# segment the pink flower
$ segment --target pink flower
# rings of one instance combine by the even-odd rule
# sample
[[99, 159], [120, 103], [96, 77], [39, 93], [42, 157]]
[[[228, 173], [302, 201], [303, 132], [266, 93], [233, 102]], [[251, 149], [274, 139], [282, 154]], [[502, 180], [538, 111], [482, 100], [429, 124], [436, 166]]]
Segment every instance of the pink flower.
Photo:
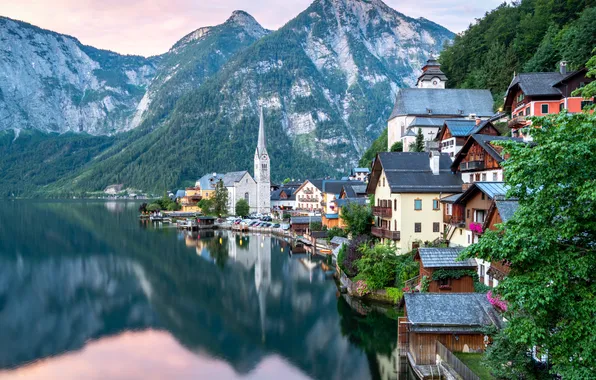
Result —
[[470, 223], [469, 228], [472, 232], [479, 234], [482, 234], [483, 232], [482, 224], [480, 223]]
[[507, 311], [507, 303], [504, 301], [500, 299], [498, 295], [493, 295], [492, 291], [487, 292], [487, 298], [490, 303], [494, 306], [502, 311]]

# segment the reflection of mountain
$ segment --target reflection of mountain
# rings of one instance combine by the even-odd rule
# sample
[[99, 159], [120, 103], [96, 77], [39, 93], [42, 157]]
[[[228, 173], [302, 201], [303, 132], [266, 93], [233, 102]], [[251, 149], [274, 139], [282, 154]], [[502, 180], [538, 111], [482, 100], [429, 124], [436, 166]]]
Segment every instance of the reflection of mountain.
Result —
[[[85, 341], [124, 330], [154, 327], [168, 330], [185, 346], [194, 352], [206, 352], [226, 360], [240, 373], [248, 373], [267, 355], [277, 352], [313, 378], [370, 378], [366, 356], [341, 334], [334, 286], [321, 275], [310, 281], [308, 271], [295, 259], [281, 252], [280, 241], [266, 237], [252, 236], [240, 245], [240, 238], [226, 234], [199, 238], [193, 246], [186, 238], [179, 240], [174, 229], [147, 231], [136, 224], [134, 207], [112, 215], [102, 203], [54, 203], [8, 202], [0, 205], [0, 221], [12, 220], [0, 226], [0, 366], [4, 368], [19, 365], [27, 361], [81, 348]], [[200, 244], [213, 258], [226, 256], [223, 265], [196, 255]]]

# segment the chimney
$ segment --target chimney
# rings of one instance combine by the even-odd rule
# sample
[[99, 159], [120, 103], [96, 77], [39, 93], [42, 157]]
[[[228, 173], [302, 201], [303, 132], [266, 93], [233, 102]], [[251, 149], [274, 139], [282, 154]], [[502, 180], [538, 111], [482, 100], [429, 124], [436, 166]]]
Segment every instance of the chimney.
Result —
[[567, 73], [567, 61], [561, 61], [560, 64], [560, 72], [562, 75], [566, 75]]
[[433, 174], [434, 175], [439, 175], [440, 173], [440, 165], [439, 167], [440, 161], [440, 153], [437, 151], [432, 151], [429, 153], [430, 163], [430, 167]]
[[477, 117], [475, 121], [476, 126], [480, 125], [482, 120], [478, 117]]

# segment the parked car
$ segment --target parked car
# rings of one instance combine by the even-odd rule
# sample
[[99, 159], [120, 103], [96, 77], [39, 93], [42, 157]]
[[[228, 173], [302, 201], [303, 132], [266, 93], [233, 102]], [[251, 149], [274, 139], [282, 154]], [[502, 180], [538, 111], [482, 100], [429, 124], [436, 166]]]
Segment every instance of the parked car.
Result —
[[272, 220], [273, 219], [269, 216], [263, 216], [260, 220], [267, 222], [271, 222]]
[[277, 224], [277, 223], [273, 225], [272, 228], [280, 228], [280, 224]]

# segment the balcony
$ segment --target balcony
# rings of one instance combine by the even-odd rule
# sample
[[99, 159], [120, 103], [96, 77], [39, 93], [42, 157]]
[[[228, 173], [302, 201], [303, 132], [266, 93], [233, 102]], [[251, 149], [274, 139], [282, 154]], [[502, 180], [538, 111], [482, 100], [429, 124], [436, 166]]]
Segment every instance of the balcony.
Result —
[[444, 216], [443, 221], [445, 224], [449, 224], [456, 227], [464, 228], [465, 226], [465, 221], [462, 212], [462, 216], [450, 215], [446, 215]]
[[460, 171], [478, 170], [482, 170], [486, 167], [483, 160], [474, 160], [476, 161], [472, 161], [462, 162], [460, 165]]
[[298, 199], [299, 202], [310, 202], [314, 203], [318, 202], [318, 200], [313, 198], [305, 198], [303, 197]]
[[376, 206], [371, 208], [374, 216], [377, 216], [383, 218], [391, 218], [392, 216], [392, 208], [390, 207], [380, 207]]
[[526, 126], [528, 123], [525, 116], [519, 116], [512, 118], [508, 123], [508, 127], [512, 129], [517, 129]]
[[305, 189], [304, 192], [306, 194], [312, 194], [314, 193], [312, 189]]
[[371, 230], [372, 235], [377, 237], [380, 238], [384, 238], [392, 240], [400, 240], [400, 231], [390, 231], [386, 229], [377, 227], [373, 227]]

